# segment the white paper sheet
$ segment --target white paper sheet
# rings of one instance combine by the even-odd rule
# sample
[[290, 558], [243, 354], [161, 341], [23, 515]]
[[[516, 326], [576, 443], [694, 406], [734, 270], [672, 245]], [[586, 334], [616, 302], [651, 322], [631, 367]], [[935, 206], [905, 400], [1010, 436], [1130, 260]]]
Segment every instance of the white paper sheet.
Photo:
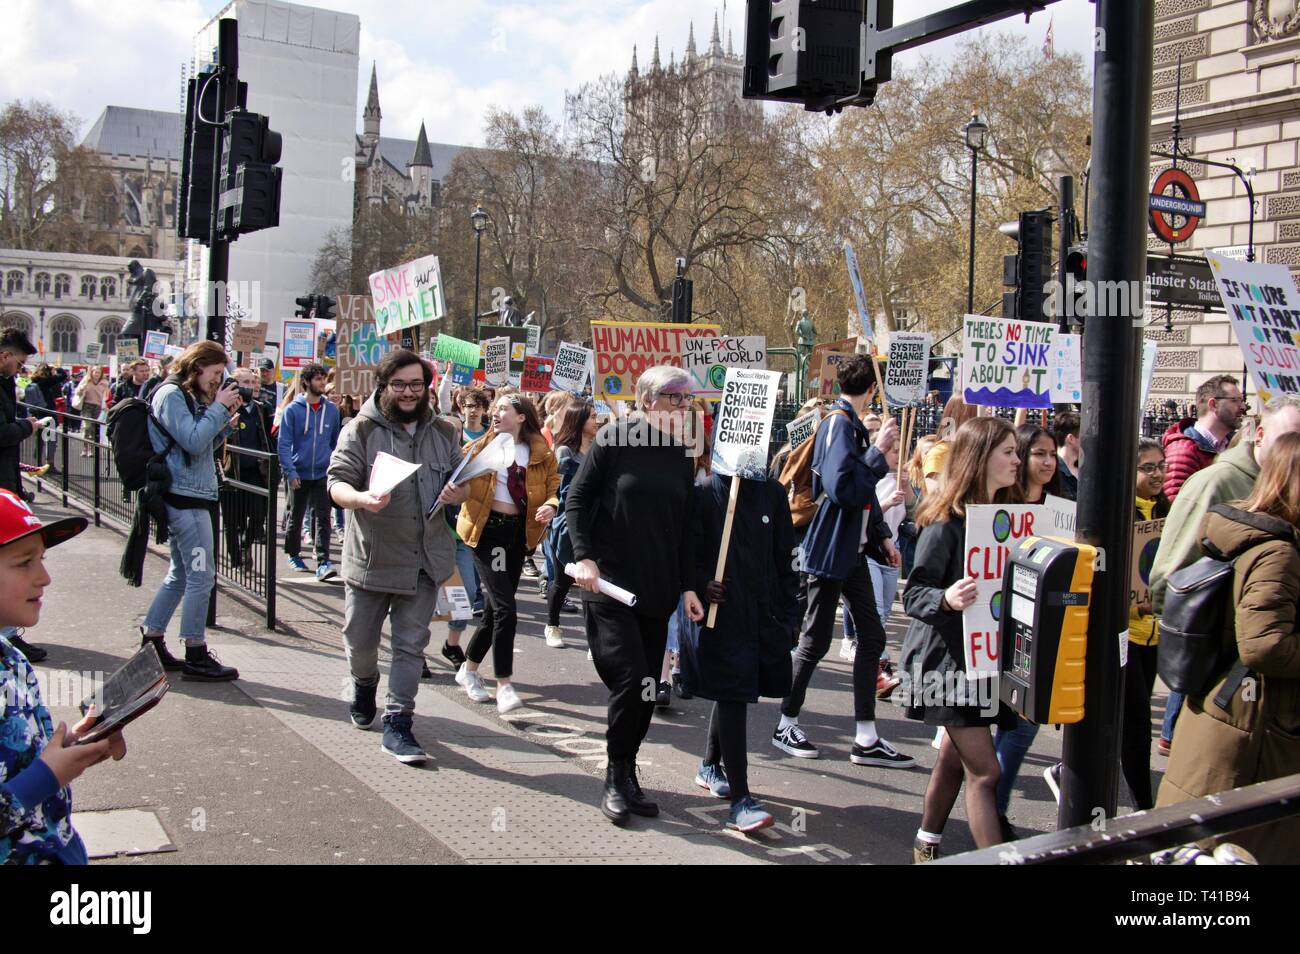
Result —
[[389, 494], [403, 481], [419, 470], [421, 464], [406, 461], [384, 452], [378, 452], [373, 463], [367, 491], [377, 496], [383, 496]]
[[[627, 606], [632, 607], [636, 605], [636, 596], [629, 591], [611, 583], [602, 578], [598, 581], [597, 588], [600, 592], [620, 602]], [[566, 574], [576, 579], [578, 568], [576, 564], [567, 563], [564, 568]]]

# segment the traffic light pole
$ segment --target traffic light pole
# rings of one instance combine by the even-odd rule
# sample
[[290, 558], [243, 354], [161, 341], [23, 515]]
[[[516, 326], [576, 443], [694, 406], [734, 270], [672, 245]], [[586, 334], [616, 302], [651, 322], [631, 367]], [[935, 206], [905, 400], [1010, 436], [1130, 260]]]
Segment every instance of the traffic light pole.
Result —
[[1059, 826], [1101, 825], [1116, 816], [1121, 703], [1124, 674], [1120, 667], [1120, 643], [1127, 640], [1129, 608], [1129, 569], [1134, 509], [1139, 344], [1144, 320], [1141, 290], [1145, 272], [1153, 47], [1153, 3], [1126, 0], [1098, 0], [1096, 20], [1101, 48], [1095, 55], [1091, 176], [1097, 198], [1089, 238], [1088, 279], [1095, 289], [1137, 289], [1138, 295], [1095, 294], [1086, 329], [1083, 372], [1082, 460], [1078, 491], [1076, 538], [1099, 548], [1103, 564], [1094, 578], [1090, 604], [1086, 659], [1084, 720], [1065, 727]]
[[[229, 243], [221, 226], [224, 211], [221, 206], [222, 167], [224, 163], [223, 137], [219, 135], [218, 142], [216, 178], [212, 192], [212, 208], [206, 292], [205, 299], [212, 311], [207, 317], [206, 337], [225, 348], [227, 308], [226, 290], [229, 277]], [[238, 106], [238, 27], [236, 19], [224, 18], [218, 22], [218, 47], [217, 60], [218, 72], [214, 81], [218, 84], [219, 121], [223, 122], [227, 114]]]

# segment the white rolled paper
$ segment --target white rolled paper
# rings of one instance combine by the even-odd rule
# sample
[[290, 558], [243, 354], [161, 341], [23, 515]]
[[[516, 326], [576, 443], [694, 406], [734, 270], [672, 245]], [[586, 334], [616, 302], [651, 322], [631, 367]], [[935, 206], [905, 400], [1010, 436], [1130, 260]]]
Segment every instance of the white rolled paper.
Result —
[[[627, 606], [632, 607], [636, 605], [636, 596], [627, 590], [611, 583], [602, 578], [598, 581], [597, 588], [600, 592], [614, 599]], [[578, 568], [576, 564], [568, 563], [564, 568], [566, 574], [576, 579]]]

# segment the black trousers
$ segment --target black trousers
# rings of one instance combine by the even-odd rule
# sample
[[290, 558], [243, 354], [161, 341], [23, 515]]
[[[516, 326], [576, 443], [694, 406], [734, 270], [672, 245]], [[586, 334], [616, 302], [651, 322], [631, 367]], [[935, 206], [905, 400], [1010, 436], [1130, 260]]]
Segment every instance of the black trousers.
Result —
[[1122, 774], [1133, 796], [1135, 809], [1146, 810], [1154, 807], [1152, 791], [1150, 763], [1152, 722], [1151, 699], [1157, 671], [1157, 645], [1141, 646], [1130, 642], [1128, 648], [1128, 660], [1124, 670], [1124, 694], [1122, 712], [1121, 749], [1120, 753]]
[[523, 515], [491, 514], [477, 544], [471, 551], [485, 601], [483, 615], [465, 651], [468, 659], [477, 665], [481, 663], [490, 648], [493, 653], [493, 668], [495, 678], [508, 678], [512, 676], [514, 643], [517, 627], [516, 593], [523, 568], [524, 544]]
[[854, 718], [857, 722], [875, 719], [875, 691], [878, 663], [886, 644], [885, 631], [878, 613], [869, 570], [864, 557], [860, 558], [847, 578], [843, 581], [813, 576], [808, 576], [808, 606], [798, 644], [793, 656], [794, 667], [791, 693], [783, 701], [781, 709], [783, 715], [793, 718], [799, 715], [804, 702], [808, 685], [817, 666], [830, 647], [835, 623], [836, 611], [842, 595], [846, 600], [857, 630], [858, 646], [853, 665]]
[[708, 746], [704, 760], [707, 764], [723, 764], [730, 788], [730, 798], [733, 804], [748, 796], [746, 728], [747, 706], [741, 702], [715, 702], [710, 716]]
[[612, 761], [635, 757], [647, 732], [654, 712], [655, 698], [667, 640], [668, 621], [671, 613], [660, 616], [645, 616], [621, 604], [585, 600], [584, 605], [587, 636], [597, 673], [610, 693], [606, 736], [608, 757]]
[[291, 505], [290, 522], [285, 537], [285, 552], [291, 556], [300, 556], [303, 523], [308, 506], [312, 509], [314, 517], [315, 557], [318, 562], [328, 561], [330, 553], [330, 503], [328, 495], [326, 477], [312, 480], [300, 479], [300, 487], [291, 490]]
[[551, 580], [548, 585], [547, 596], [548, 625], [558, 626], [560, 622], [560, 615], [564, 601], [570, 591], [574, 581], [562, 568], [557, 566], [556, 579]]

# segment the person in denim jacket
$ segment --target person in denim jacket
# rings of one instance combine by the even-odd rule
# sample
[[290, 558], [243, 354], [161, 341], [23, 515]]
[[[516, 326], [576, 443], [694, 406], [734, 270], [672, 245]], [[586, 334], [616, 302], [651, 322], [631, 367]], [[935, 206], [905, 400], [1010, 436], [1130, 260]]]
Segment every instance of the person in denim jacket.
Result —
[[[242, 402], [234, 381], [222, 384], [229, 357], [218, 343], [203, 340], [188, 347], [171, 366], [172, 372], [150, 397], [152, 413], [148, 432], [155, 451], [165, 453], [170, 485], [164, 496], [170, 549], [170, 567], [146, 615], [141, 639], [152, 641], [166, 670], [182, 672], [183, 680], [224, 681], [239, 677], [236, 669], [221, 665], [206, 646], [205, 629], [209, 600], [215, 576], [213, 520], [219, 494], [214, 448]], [[179, 605], [181, 609], [180, 637], [185, 646], [184, 660], [175, 659], [165, 647], [165, 630]]]

